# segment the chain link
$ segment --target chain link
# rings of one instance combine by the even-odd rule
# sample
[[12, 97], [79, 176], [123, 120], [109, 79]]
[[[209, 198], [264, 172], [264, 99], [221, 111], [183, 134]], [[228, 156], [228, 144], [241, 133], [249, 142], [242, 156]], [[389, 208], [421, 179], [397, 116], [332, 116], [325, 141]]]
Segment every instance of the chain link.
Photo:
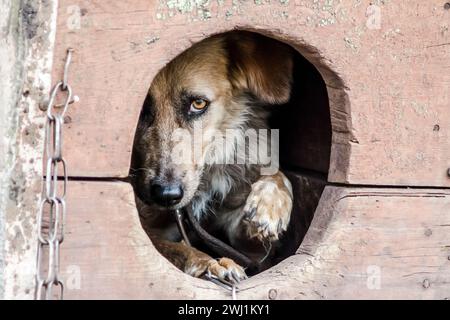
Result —
[[[45, 152], [46, 161], [45, 172], [45, 180], [42, 200], [39, 209], [37, 218], [38, 240], [36, 278], [36, 287], [35, 298], [38, 300], [63, 299], [64, 287], [63, 282], [59, 275], [60, 263], [60, 246], [64, 239], [64, 228], [66, 217], [66, 204], [65, 199], [68, 179], [66, 163], [62, 155], [62, 135], [64, 120], [64, 116], [68, 108], [69, 104], [73, 103], [71, 87], [68, 82], [68, 71], [71, 60], [73, 50], [68, 48], [64, 71], [63, 80], [59, 82], [53, 87], [48, 104], [47, 109]], [[61, 93], [66, 96], [65, 103], [58, 105], [55, 104], [57, 93]], [[62, 180], [58, 179], [60, 172], [62, 175]]]

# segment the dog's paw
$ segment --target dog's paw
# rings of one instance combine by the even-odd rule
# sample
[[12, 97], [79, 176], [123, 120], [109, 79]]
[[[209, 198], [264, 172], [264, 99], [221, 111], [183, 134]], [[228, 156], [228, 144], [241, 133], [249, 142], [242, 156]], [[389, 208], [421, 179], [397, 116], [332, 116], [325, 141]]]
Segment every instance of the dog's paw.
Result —
[[205, 260], [201, 259], [195, 262], [189, 269], [185, 270], [185, 272], [191, 275], [196, 277], [200, 277], [206, 274], [214, 276], [221, 280], [229, 281], [233, 283], [237, 283], [247, 278], [247, 276], [243, 268], [231, 259], [227, 258], [222, 258], [218, 260], [212, 259]]
[[252, 185], [252, 189], [246, 201], [244, 208], [244, 216], [243, 221], [246, 227], [247, 233], [250, 238], [255, 238], [261, 241], [273, 241], [278, 240], [280, 234], [287, 230], [289, 224], [292, 207], [293, 198], [291, 185], [288, 179], [279, 171], [276, 175], [263, 177]]

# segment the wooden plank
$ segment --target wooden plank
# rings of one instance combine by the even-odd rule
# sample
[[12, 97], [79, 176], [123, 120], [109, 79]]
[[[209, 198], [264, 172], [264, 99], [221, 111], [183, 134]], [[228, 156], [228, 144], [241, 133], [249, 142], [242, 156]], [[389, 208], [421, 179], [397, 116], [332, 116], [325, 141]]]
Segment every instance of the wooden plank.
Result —
[[297, 254], [287, 259], [273, 269], [252, 278], [245, 284], [249, 290], [241, 293], [239, 298], [266, 298], [270, 295], [279, 299], [450, 299], [450, 265], [450, 237], [450, 190], [430, 190], [341, 188], [327, 186], [325, 190], [311, 226]]
[[[290, 257], [274, 267], [241, 283], [238, 299], [312, 299], [327, 298], [336, 299], [349, 298], [353, 299], [368, 298], [382, 299], [391, 298], [421, 299], [426, 298], [441, 299], [450, 298], [450, 248], [450, 190], [431, 190], [346, 188], [326, 187], [310, 228], [296, 255]], [[125, 299], [157, 299], [230, 298], [228, 293], [212, 284], [183, 274], [158, 254], [142, 230], [134, 204], [133, 193], [129, 185], [124, 183], [102, 182], [70, 182], [68, 205], [70, 210], [68, 215], [67, 234], [61, 250], [63, 276], [66, 281], [66, 297], [70, 299], [120, 298]], [[74, 286], [77, 270], [81, 278], [79, 290]]]
[[65, 49], [70, 46], [77, 50], [70, 75], [74, 90], [80, 97], [80, 104], [72, 106], [69, 115], [71, 122], [67, 131], [65, 145], [72, 176], [127, 176], [135, 124], [143, 99], [153, 77], [164, 64], [191, 44], [211, 34], [237, 28], [251, 29], [274, 36], [293, 45], [318, 68], [327, 84], [333, 133], [329, 177], [330, 181], [363, 184], [394, 185], [450, 186], [447, 171], [450, 165], [449, 50], [450, 33], [445, 28], [448, 22], [448, 11], [444, 10], [442, 1], [387, 2], [378, 6], [381, 11], [381, 28], [368, 28], [367, 4], [357, 0], [331, 4], [324, 7], [308, 2], [289, 1], [284, 5], [276, 1], [257, 6], [253, 1], [218, 4], [210, 1], [203, 7], [182, 8], [164, 1], [130, 0], [106, 4], [102, 1], [73, 0], [60, 2], [54, 73], [54, 79], [60, 79]]
[[205, 281], [188, 276], [181, 272], [158, 253], [143, 230], [135, 207], [133, 191], [129, 185], [124, 183], [92, 182], [70, 182], [68, 204], [69, 208], [65, 241], [61, 248], [61, 272], [65, 283], [65, 299], [163, 299], [226, 298], [226, 294], [213, 285]]

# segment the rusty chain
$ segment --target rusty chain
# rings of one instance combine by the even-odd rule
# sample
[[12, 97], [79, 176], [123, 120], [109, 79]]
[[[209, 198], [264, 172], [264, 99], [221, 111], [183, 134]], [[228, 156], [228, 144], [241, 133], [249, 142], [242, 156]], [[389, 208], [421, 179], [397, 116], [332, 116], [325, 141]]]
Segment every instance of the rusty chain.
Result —
[[[62, 132], [64, 121], [64, 117], [69, 105], [74, 102], [72, 93], [72, 89], [68, 82], [68, 70], [71, 60], [73, 50], [68, 48], [64, 70], [63, 80], [57, 83], [52, 89], [46, 112], [46, 127], [45, 150], [46, 165], [45, 166], [45, 183], [43, 187], [43, 198], [40, 205], [37, 218], [37, 235], [38, 241], [36, 275], [36, 287], [35, 298], [38, 300], [63, 299], [64, 285], [59, 273], [59, 252], [60, 246], [64, 239], [64, 228], [66, 216], [66, 204], [65, 199], [68, 179], [66, 163], [62, 155]], [[55, 105], [57, 93], [61, 93], [66, 96], [65, 103], [61, 105]], [[59, 179], [58, 172], [62, 172], [62, 180]]]

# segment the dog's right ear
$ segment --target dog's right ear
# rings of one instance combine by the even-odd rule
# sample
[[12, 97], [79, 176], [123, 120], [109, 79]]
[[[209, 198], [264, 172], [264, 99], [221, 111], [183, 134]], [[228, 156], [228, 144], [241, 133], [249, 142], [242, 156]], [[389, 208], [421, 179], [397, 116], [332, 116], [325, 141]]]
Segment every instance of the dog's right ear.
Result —
[[239, 31], [229, 33], [226, 39], [226, 46], [229, 57], [229, 78], [234, 89], [250, 92], [262, 101], [271, 104], [282, 104], [288, 102], [290, 96], [293, 74], [293, 57], [294, 53], [292, 48], [285, 44], [252, 32]]

